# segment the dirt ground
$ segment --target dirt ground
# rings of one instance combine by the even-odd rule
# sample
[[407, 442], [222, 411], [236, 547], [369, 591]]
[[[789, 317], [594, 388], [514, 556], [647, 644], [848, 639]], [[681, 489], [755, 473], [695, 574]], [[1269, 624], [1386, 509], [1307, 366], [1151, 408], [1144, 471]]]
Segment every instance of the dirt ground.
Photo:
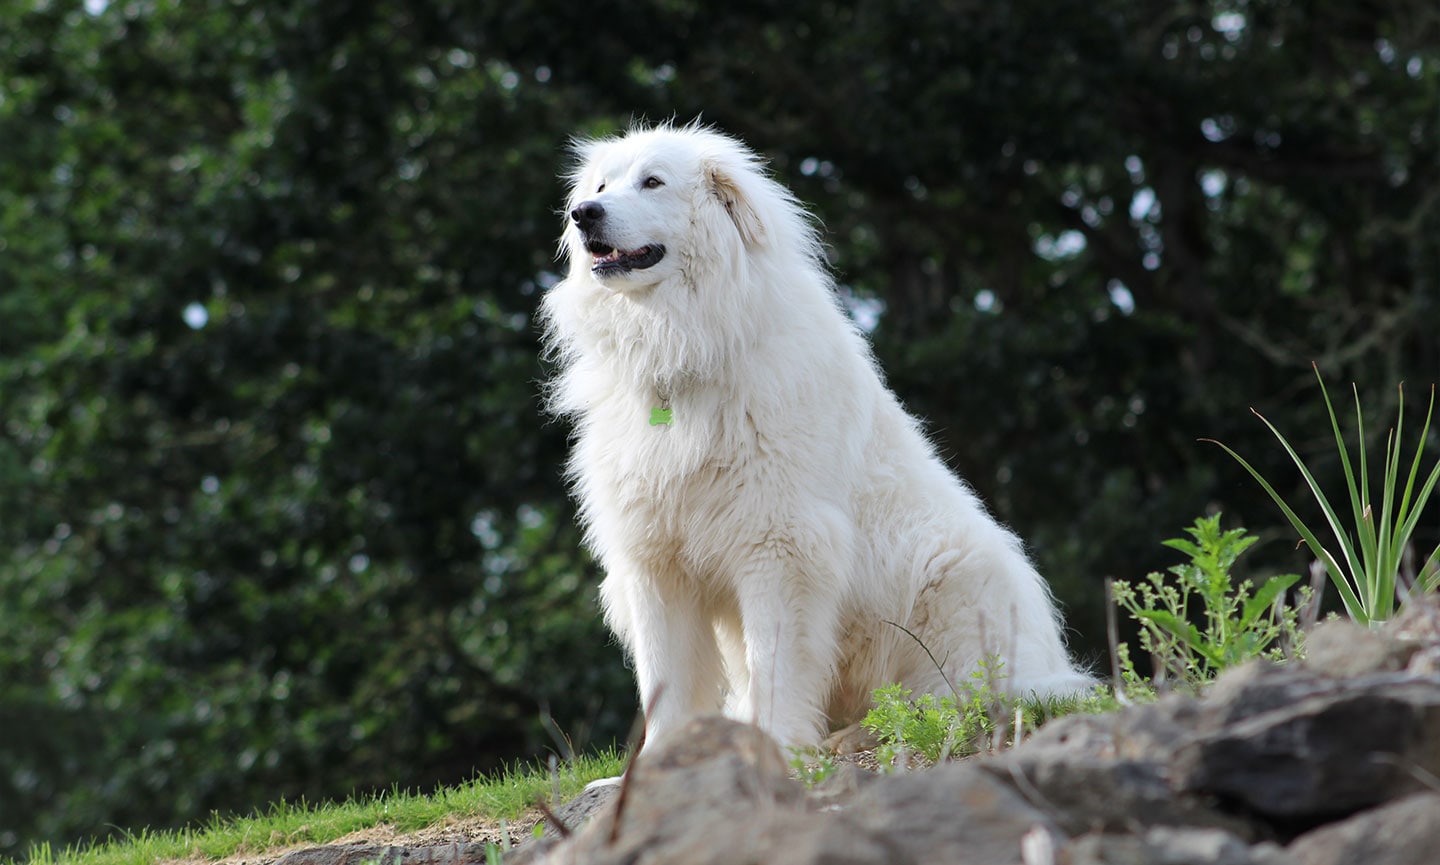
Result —
[[[257, 839], [253, 849], [242, 851], [220, 860], [191, 857], [161, 861], [156, 865], [271, 865], [289, 853], [320, 846], [432, 847], [455, 843], [472, 843], [476, 842], [502, 844], [507, 835], [512, 845], [528, 840], [542, 816], [538, 809], [529, 809], [514, 821], [502, 821], [479, 817], [452, 816], [444, 823], [413, 832], [399, 833], [392, 826], [384, 824], [358, 831], [322, 844], [311, 842], [286, 843], [285, 839], [276, 837]], [[872, 772], [880, 769], [873, 750], [852, 754], [830, 756], [834, 763], [850, 763]]]
[[532, 830], [541, 818], [540, 811], [532, 809], [522, 814], [518, 820], [501, 822], [489, 818], [452, 816], [446, 823], [403, 834], [385, 824], [352, 833], [321, 845], [310, 843], [285, 844], [281, 838], [262, 839], [258, 845], [267, 848], [262, 852], [242, 851], [220, 860], [192, 857], [162, 861], [156, 865], [271, 865], [290, 852], [320, 846], [358, 845], [404, 847], [439, 846], [451, 843], [483, 842], [501, 844], [507, 834], [513, 845], [531, 837]]

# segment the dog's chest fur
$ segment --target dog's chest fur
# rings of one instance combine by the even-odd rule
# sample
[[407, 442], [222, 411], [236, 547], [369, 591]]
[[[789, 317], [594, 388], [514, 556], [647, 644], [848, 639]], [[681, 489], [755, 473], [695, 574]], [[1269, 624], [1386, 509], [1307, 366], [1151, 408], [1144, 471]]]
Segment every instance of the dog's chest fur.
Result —
[[615, 526], [623, 531], [631, 550], [666, 550], [681, 557], [688, 570], [710, 571], [745, 534], [763, 532], [775, 501], [757, 485], [756, 463], [768, 460], [754, 422], [741, 401], [715, 392], [700, 391], [676, 396], [669, 401], [670, 423], [651, 425], [651, 411], [660, 401], [642, 395], [614, 393], [589, 407], [575, 456], [576, 464], [592, 467], [580, 489], [587, 512], [622, 515]]

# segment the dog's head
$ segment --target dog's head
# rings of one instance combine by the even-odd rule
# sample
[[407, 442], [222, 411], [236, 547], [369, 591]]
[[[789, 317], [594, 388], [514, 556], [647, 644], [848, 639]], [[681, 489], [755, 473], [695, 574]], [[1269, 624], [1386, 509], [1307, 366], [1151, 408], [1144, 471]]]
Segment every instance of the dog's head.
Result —
[[634, 130], [621, 137], [577, 143], [578, 167], [571, 176], [572, 192], [566, 207], [566, 228], [563, 244], [570, 260], [572, 278], [586, 271], [603, 286], [620, 292], [650, 289], [678, 275], [691, 286], [704, 278], [701, 272], [713, 262], [731, 262], [766, 243], [767, 225], [755, 202], [763, 200], [758, 185], [773, 183], [761, 174], [756, 157], [737, 141], [712, 130], [692, 125], [684, 127], [665, 126]]

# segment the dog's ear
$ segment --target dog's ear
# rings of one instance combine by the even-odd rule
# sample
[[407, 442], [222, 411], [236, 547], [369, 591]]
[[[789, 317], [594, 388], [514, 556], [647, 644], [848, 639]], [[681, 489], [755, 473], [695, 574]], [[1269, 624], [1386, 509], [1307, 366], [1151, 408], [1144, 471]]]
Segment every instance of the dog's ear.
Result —
[[712, 163], [706, 166], [705, 173], [706, 181], [710, 191], [724, 207], [746, 246], [753, 247], [761, 245], [764, 241], [766, 232], [764, 224], [739, 183], [722, 167]]

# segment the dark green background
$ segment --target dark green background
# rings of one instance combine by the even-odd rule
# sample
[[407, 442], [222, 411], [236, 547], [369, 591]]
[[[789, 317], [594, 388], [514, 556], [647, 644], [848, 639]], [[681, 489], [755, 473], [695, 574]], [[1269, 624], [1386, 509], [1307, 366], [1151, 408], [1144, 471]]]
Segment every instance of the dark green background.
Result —
[[1258, 567], [1304, 568], [1274, 508], [1206, 436], [1232, 443], [1288, 492], [1299, 480], [1249, 406], [1265, 411], [1332, 480], [1334, 452], [1310, 365], [1315, 360], [1343, 402], [1356, 381], [1380, 441], [1401, 380], [1417, 409], [1440, 368], [1440, 19], [1435, 2], [1141, 2], [1126, 0], [624, 3], [134, 0], [104, 4], [0, 0], [0, 853], [260, 806], [277, 799], [449, 782], [555, 746], [545, 716], [583, 747], [621, 734], [634, 709], [629, 677], [595, 613], [595, 570], [581, 552], [558, 474], [567, 431], [539, 414], [535, 303], [560, 268], [555, 257], [567, 137], [621, 130], [634, 118], [702, 118], [751, 142], [821, 218], [840, 284], [883, 310], [872, 337], [892, 385], [926, 421], [947, 458], [1027, 540], [1064, 603], [1082, 656], [1104, 665], [1100, 581], [1170, 563], [1160, 541], [1215, 507], [1269, 540], [1251, 556]]

